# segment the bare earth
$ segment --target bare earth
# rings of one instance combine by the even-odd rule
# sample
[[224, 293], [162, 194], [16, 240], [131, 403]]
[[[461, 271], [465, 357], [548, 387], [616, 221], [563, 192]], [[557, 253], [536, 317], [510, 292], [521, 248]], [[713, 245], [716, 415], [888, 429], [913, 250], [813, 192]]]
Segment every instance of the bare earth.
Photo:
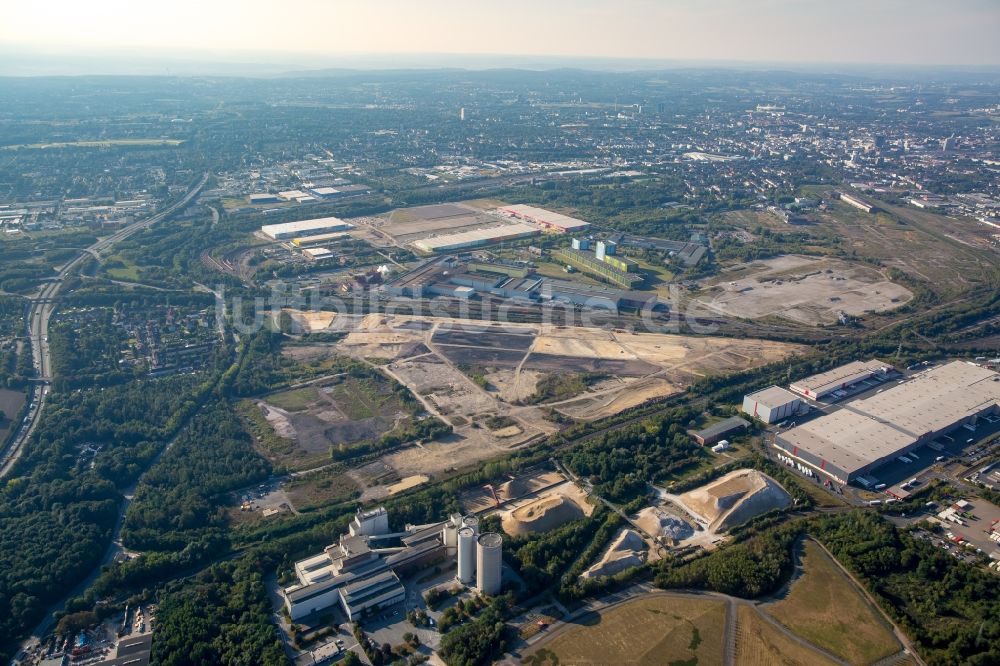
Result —
[[787, 255], [781, 257], [760, 261], [738, 271], [726, 271], [721, 276], [706, 281], [707, 293], [697, 299], [698, 304], [720, 314], [749, 319], [777, 317], [812, 326], [837, 323], [840, 312], [853, 317], [872, 312], [884, 312], [903, 306], [912, 299], [912, 293], [904, 286], [891, 282], [881, 269], [836, 260]]

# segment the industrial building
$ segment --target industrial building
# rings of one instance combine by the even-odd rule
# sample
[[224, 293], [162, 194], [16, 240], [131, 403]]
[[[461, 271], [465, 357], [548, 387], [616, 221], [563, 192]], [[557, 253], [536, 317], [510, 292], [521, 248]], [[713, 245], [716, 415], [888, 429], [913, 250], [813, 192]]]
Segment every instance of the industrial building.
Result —
[[878, 211], [878, 208], [871, 204], [853, 195], [841, 192], [839, 195], [840, 200], [862, 211], [870, 214]]
[[294, 201], [301, 203], [312, 201], [316, 199], [311, 195], [301, 190], [291, 190], [287, 191], [278, 192], [277, 196], [281, 199], [288, 201]]
[[372, 608], [388, 606], [405, 600], [405, 590], [398, 576], [428, 566], [445, 558], [449, 549], [449, 530], [456, 530], [462, 517], [455, 515], [445, 522], [421, 526], [407, 526], [403, 533], [390, 534], [387, 510], [380, 507], [367, 511], [359, 511], [350, 524], [349, 531], [319, 554], [294, 563], [297, 582], [281, 591], [292, 621], [339, 605], [350, 620], [354, 621]]
[[533, 275], [532, 268], [503, 262], [476, 261], [464, 263], [454, 256], [445, 256], [426, 261], [415, 268], [399, 275], [383, 288], [391, 296], [417, 298], [440, 296], [467, 299], [477, 294], [533, 302], [553, 301], [592, 308], [617, 310], [625, 308], [641, 310], [661, 307], [655, 293], [633, 291], [598, 285], [587, 285]]
[[497, 209], [503, 214], [530, 222], [548, 229], [554, 230], [562, 233], [579, 231], [587, 227], [589, 223], [582, 220], [528, 205], [513, 205]]
[[430, 253], [437, 252], [445, 252], [480, 247], [501, 242], [521, 239], [539, 235], [542, 231], [534, 226], [522, 223], [514, 224], [444, 235], [422, 239], [413, 243], [414, 247], [421, 251]]
[[857, 384], [874, 377], [885, 377], [895, 372], [894, 368], [890, 365], [874, 359], [867, 361], [855, 361], [822, 373], [816, 374], [791, 384], [789, 388], [794, 392], [817, 401], [831, 397], [835, 398], [844, 397], [841, 393], [845, 393]]
[[281, 199], [277, 196], [273, 194], [263, 193], [252, 194], [247, 197], [248, 204], [269, 204], [280, 203]]
[[598, 243], [598, 254], [570, 248], [564, 248], [554, 251], [553, 255], [557, 260], [623, 288], [629, 289], [643, 280], [643, 276], [633, 273], [627, 272], [619, 266], [613, 265], [605, 260], [611, 258], [607, 253], [607, 247], [602, 243]]
[[302, 250], [302, 253], [305, 258], [310, 261], [318, 261], [328, 259], [334, 256], [332, 252], [329, 248], [321, 247], [315, 248], [306, 248]]
[[711, 425], [701, 430], [693, 431], [688, 431], [699, 445], [712, 445], [737, 432], [745, 430], [749, 427], [750, 423], [741, 417], [733, 416]]
[[657, 238], [637, 236], [621, 233], [616, 233], [609, 238], [620, 246], [659, 251], [669, 253], [672, 257], [676, 256], [687, 266], [697, 265], [707, 252], [707, 247], [701, 242], [696, 242], [693, 238], [691, 242], [675, 241]]
[[797, 413], [802, 403], [801, 398], [787, 390], [776, 386], [772, 386], [745, 396], [743, 402], [742, 411], [767, 424], [777, 423], [784, 420]]
[[869, 474], [880, 466], [963, 426], [973, 430], [979, 417], [1000, 413], [1000, 373], [970, 363], [956, 361], [926, 370], [869, 397], [852, 401], [841, 408], [776, 435], [774, 446], [791, 458], [843, 484]]
[[308, 237], [335, 232], [347, 231], [353, 229], [353, 225], [335, 217], [326, 217], [308, 220], [261, 226], [261, 232], [267, 237], [277, 241]]

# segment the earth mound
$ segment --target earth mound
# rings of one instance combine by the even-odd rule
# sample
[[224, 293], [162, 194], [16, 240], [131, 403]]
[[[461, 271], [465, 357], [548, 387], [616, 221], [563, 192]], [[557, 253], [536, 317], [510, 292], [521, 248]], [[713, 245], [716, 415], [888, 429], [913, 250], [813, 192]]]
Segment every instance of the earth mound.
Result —
[[730, 473], [705, 485], [681, 495], [680, 499], [688, 509], [695, 513], [707, 523], [712, 532], [721, 533], [743, 524], [756, 517], [772, 510], [785, 508], [791, 504], [791, 498], [781, 485], [765, 474], [753, 469], [741, 469]]
[[504, 531], [513, 536], [552, 530], [566, 523], [584, 516], [583, 510], [572, 500], [561, 494], [554, 494], [544, 496], [512, 511], [503, 518], [502, 523]]

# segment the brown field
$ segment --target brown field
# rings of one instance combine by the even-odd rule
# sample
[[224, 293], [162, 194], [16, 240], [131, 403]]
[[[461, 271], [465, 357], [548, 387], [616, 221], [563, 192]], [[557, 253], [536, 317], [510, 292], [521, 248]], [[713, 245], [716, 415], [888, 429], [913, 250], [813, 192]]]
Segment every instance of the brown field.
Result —
[[766, 607], [766, 611], [800, 637], [856, 665], [867, 665], [900, 651], [902, 647], [895, 638], [889, 625], [879, 612], [874, 609], [839, 568], [813, 540], [806, 540], [803, 564], [804, 574], [792, 584], [788, 597]]
[[608, 664], [665, 665], [672, 663], [695, 663], [699, 666], [720, 666], [723, 662], [723, 641], [725, 621], [725, 604], [718, 601], [659, 594], [630, 601], [601, 612], [587, 615], [575, 621], [579, 626], [554, 634], [554, 638], [542, 641], [530, 650], [524, 661], [528, 666], [562, 666]]
[[702, 307], [721, 314], [748, 319], [776, 317], [807, 325], [836, 324], [841, 312], [850, 316], [860, 316], [870, 313], [886, 312], [901, 307], [911, 300], [914, 295], [906, 287], [891, 282], [883, 269], [834, 260], [793, 255], [787, 255], [736, 267], [706, 281], [696, 302]]
[[747, 604], [739, 604], [737, 614], [737, 634], [735, 654], [735, 665], [740, 666], [836, 666], [837, 662], [814, 650], [791, 639], [761, 617], [755, 608]]
[[[406, 387], [426, 412], [454, 426], [454, 436], [394, 452], [381, 459], [401, 476], [438, 474], [474, 466], [477, 462], [529, 445], [559, 429], [551, 415], [551, 409], [584, 421], [613, 415], [653, 399], [678, 393], [702, 377], [746, 370], [809, 351], [802, 346], [764, 340], [640, 333], [589, 327], [568, 327], [543, 324], [498, 323], [465, 319], [394, 314], [372, 314], [363, 316], [337, 315], [331, 328], [345, 335], [337, 342], [305, 348], [289, 348], [289, 353], [308, 355], [311, 362], [343, 355], [377, 366], [380, 372]], [[540, 383], [559, 373], [586, 375], [586, 381], [571, 382], [568, 389], [542, 398], [543, 404], [532, 404]], [[305, 411], [286, 411], [271, 416], [279, 433], [291, 438], [314, 408], [308, 406]], [[480, 425], [493, 417], [502, 417], [509, 428], [493, 431]], [[290, 408], [302, 407], [308, 396], [289, 395]]]

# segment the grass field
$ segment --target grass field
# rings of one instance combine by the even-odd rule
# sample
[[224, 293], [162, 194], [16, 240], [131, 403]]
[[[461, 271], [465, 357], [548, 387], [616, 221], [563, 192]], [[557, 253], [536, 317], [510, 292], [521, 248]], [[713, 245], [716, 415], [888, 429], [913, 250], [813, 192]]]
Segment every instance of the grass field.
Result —
[[737, 634], [735, 656], [735, 665], [740, 666], [833, 666], [837, 663], [818, 652], [796, 642], [783, 634], [761, 617], [753, 607], [740, 603], [737, 613]]
[[375, 392], [377, 387], [364, 387], [370, 390], [362, 390], [362, 382], [356, 381], [346, 381], [336, 386], [333, 390], [333, 397], [341, 411], [351, 420], [359, 420], [372, 417], [381, 397]]
[[135, 282], [139, 281], [140, 277], [139, 270], [135, 263], [120, 255], [115, 255], [107, 260], [104, 272], [110, 279], [117, 280]]
[[[745, 211], [728, 212], [718, 218], [723, 224], [740, 227], [752, 233], [760, 226], [784, 233], [805, 235], [817, 244], [816, 253], [827, 254], [834, 250], [857, 253], [857, 257], [879, 262], [882, 266], [898, 268], [943, 298], [954, 297], [988, 282], [994, 263], [983, 226], [972, 221], [904, 207], [880, 204], [887, 212], [871, 215], [837, 201], [833, 201], [827, 210], [809, 213], [812, 224], [790, 226], [780, 222], [777, 217], [765, 212]], [[800, 195], [822, 197], [832, 189], [827, 186], [806, 186], [800, 189]], [[897, 249], [906, 246], [908, 252], [901, 254]]]
[[561, 666], [607, 664], [635, 664], [665, 666], [714, 666], [723, 664], [723, 641], [725, 622], [725, 606], [722, 602], [668, 595], [657, 595], [630, 601], [605, 612], [585, 616], [576, 621], [582, 625], [557, 635], [552, 641], [543, 641], [524, 661], [530, 666]]
[[181, 145], [185, 141], [177, 139], [154, 139], [115, 139], [95, 141], [82, 141], [24, 144], [4, 146], [4, 150], [29, 149], [42, 149], [76, 147], [87, 148], [132, 147], [175, 147]]
[[792, 586], [786, 598], [765, 608], [768, 612], [797, 635], [853, 664], [867, 665], [900, 651], [902, 647], [879, 612], [873, 608], [825, 552], [813, 540], [806, 540], [803, 563], [804, 573]]
[[297, 510], [302, 511], [349, 499], [360, 491], [358, 484], [345, 473], [342, 465], [336, 465], [292, 480], [285, 487], [285, 493], [289, 500]]
[[281, 409], [291, 412], [298, 412], [305, 411], [319, 399], [319, 395], [317, 389], [313, 386], [309, 386], [304, 388], [294, 389], [270, 395], [267, 398], [267, 402]]

